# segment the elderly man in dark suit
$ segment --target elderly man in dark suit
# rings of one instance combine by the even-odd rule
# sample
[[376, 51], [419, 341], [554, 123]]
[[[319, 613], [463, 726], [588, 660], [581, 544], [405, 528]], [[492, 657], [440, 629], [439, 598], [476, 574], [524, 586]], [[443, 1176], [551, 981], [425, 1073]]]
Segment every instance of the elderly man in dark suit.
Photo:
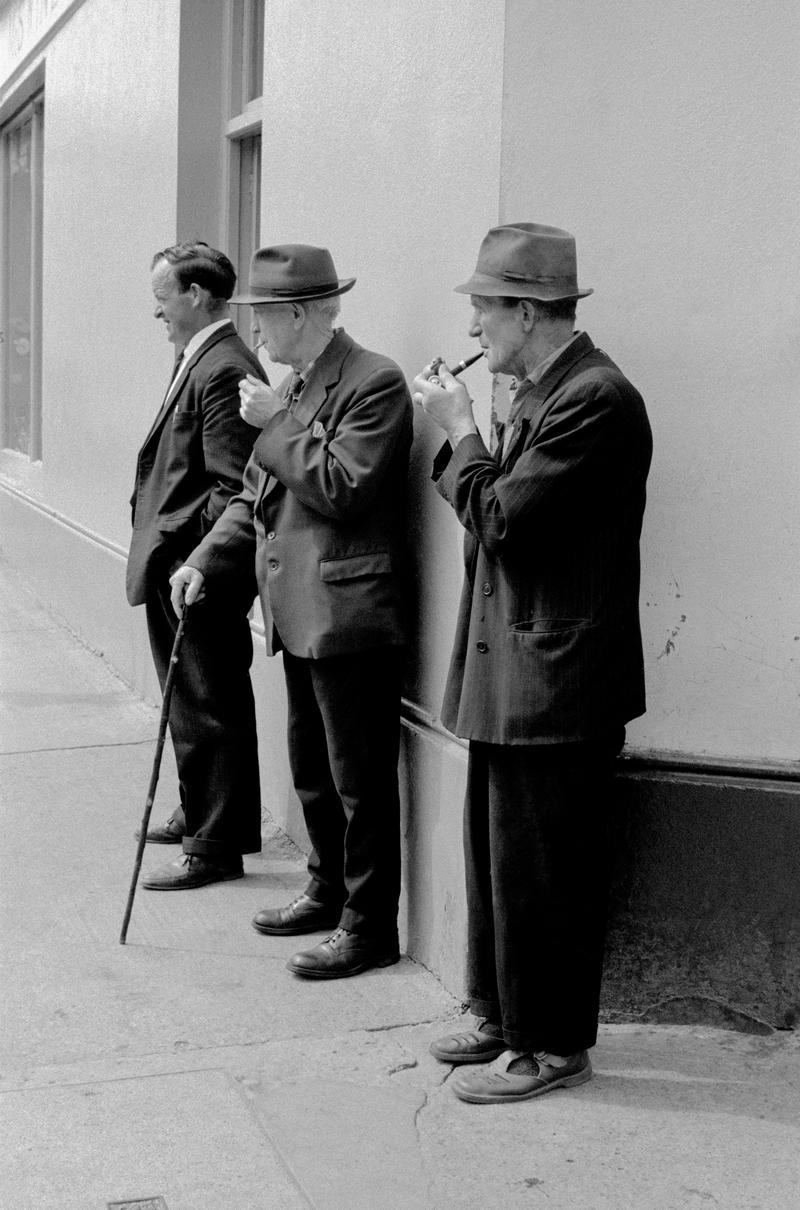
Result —
[[[155, 667], [163, 688], [177, 624], [170, 600], [169, 577], [241, 489], [243, 472], [252, 449], [255, 432], [240, 418], [238, 383], [244, 374], [265, 378], [259, 362], [238, 336], [229, 316], [229, 300], [237, 278], [228, 257], [203, 243], [179, 244], [155, 254], [151, 271], [156, 318], [162, 320], [178, 354], [173, 377], [161, 407], [139, 453], [132, 504], [133, 532], [127, 570], [127, 594], [131, 605], [144, 604]], [[170, 715], [170, 728], [178, 769], [181, 804], [163, 826], [148, 831], [148, 842], [183, 844], [182, 856], [142, 880], [149, 890], [190, 889], [243, 875], [242, 854], [261, 850], [260, 794], [254, 704], [249, 674], [253, 650], [247, 615], [256, 592], [252, 570], [241, 569], [224, 596], [198, 603], [188, 619]]]
[[333, 324], [341, 296], [355, 281], [338, 277], [329, 251], [306, 245], [283, 245], [259, 250], [253, 258], [249, 292], [232, 300], [253, 305], [269, 358], [294, 370], [277, 392], [250, 374], [241, 384], [241, 416], [259, 432], [242, 491], [172, 579], [176, 610], [204, 587], [209, 599], [226, 592], [229, 579], [255, 560], [269, 655], [282, 650], [289, 711], [289, 759], [312, 847], [307, 891], [285, 908], [260, 911], [252, 923], [262, 934], [291, 935], [334, 929], [325, 941], [294, 956], [288, 969], [307, 978], [340, 978], [398, 961], [397, 916], [400, 880], [398, 762], [402, 646], [406, 637], [405, 499], [413, 411], [404, 378], [394, 361], [363, 348]]
[[491, 229], [482, 244], [475, 273], [458, 291], [471, 295], [471, 334], [480, 340], [491, 372], [514, 375], [519, 384], [497, 452], [490, 452], [478, 432], [466, 388], [444, 368], [427, 367], [414, 382], [415, 398], [449, 438], [434, 467], [438, 490], [464, 525], [466, 576], [442, 717], [447, 728], [471, 742], [464, 827], [468, 910], [468, 993], [477, 1028], [439, 1039], [430, 1049], [439, 1060], [460, 1065], [494, 1061], [489, 1068], [462, 1074], [452, 1084], [462, 1100], [479, 1103], [523, 1100], [591, 1078], [588, 1050], [596, 1041], [609, 869], [605, 837], [613, 762], [624, 741], [624, 724], [644, 711], [643, 663], [638, 611], [639, 543], [652, 438], [642, 398], [613, 362], [574, 326], [575, 302], [592, 291], [578, 289], [574, 238], [565, 231], [538, 224], [518, 223]]

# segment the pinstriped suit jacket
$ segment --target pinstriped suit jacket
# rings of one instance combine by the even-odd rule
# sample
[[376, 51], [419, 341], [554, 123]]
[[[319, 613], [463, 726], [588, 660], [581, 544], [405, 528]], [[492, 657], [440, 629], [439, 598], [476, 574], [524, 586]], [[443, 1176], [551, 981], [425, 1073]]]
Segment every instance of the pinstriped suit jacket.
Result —
[[433, 467], [439, 493], [449, 501], [465, 528], [465, 578], [442, 714], [443, 724], [460, 737], [495, 744], [530, 744], [577, 741], [634, 718], [645, 710], [643, 663], [638, 606], [639, 580], [639, 541], [652, 448], [650, 428], [642, 398], [614, 363], [584, 334], [570, 344], [523, 401], [512, 441], [502, 461], [490, 454], [478, 434], [462, 439], [453, 451], [447, 443]]

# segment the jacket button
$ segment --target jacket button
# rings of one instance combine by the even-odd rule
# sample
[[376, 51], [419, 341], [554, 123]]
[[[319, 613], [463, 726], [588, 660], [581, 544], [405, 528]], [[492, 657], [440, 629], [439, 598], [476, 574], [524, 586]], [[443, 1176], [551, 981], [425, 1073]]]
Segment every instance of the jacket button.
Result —
[[488, 652], [489, 648], [487, 643], [483, 640], [479, 640], [476, 644], [477, 649], [481, 654]]
[[277, 571], [279, 568], [279, 562], [276, 560], [270, 560], [268, 565], [271, 571]]
[[271, 541], [275, 539], [277, 537], [276, 536], [275, 532], [271, 531], [266, 535], [267, 540]]
[[490, 582], [484, 582], [481, 590], [483, 595], [487, 597], [493, 595], [494, 590]]

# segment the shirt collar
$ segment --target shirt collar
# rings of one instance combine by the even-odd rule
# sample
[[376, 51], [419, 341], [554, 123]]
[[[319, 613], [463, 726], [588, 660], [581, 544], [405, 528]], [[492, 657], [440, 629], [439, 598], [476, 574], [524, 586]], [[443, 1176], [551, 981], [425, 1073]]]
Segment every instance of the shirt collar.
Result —
[[334, 338], [340, 329], [334, 329], [331, 333], [323, 348], [319, 352], [315, 358], [306, 364], [302, 370], [296, 372], [303, 385], [308, 381], [314, 366], [319, 360], [327, 349]]
[[216, 331], [232, 322], [229, 317], [226, 319], [214, 322], [206, 326], [194, 334], [185, 346], [182, 356], [182, 364], [185, 364], [210, 338]]
[[584, 334], [580, 331], [575, 331], [571, 337], [539, 363], [534, 368], [527, 376], [527, 380], [535, 385], [542, 381], [547, 372], [554, 363], [579, 337]]

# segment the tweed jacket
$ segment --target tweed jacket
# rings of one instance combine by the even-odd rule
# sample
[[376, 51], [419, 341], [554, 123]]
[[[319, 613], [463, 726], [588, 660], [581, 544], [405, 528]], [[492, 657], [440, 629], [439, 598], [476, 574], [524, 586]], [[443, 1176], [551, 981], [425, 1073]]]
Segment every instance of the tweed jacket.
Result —
[[[412, 435], [412, 408], [405, 380], [397, 364], [358, 345], [340, 328], [314, 365], [296, 404], [275, 414], [259, 435], [245, 473], [242, 492], [231, 501], [216, 525], [186, 560], [207, 576], [207, 591], [224, 591], [226, 579], [243, 562], [254, 562], [263, 612], [268, 655], [284, 648], [299, 658], [320, 658], [405, 642], [408, 578], [405, 533], [408, 458]], [[280, 388], [287, 397], [289, 378]]]
[[607, 355], [584, 332], [563, 351], [538, 384], [526, 391], [506, 454], [494, 457], [477, 434], [441, 451], [433, 468], [438, 491], [452, 506], [466, 530], [464, 551], [466, 572], [442, 714], [444, 726], [463, 738], [494, 744], [532, 744], [580, 741], [636, 717], [645, 710], [643, 663], [638, 607], [639, 543], [652, 445], [650, 428], [642, 398]]
[[[241, 490], [243, 473], [257, 432], [239, 417], [238, 383], [248, 372], [266, 378], [260, 362], [241, 340], [232, 323], [216, 330], [192, 357], [172, 397], [167, 397], [138, 454], [134, 491], [131, 499], [133, 530], [126, 576], [127, 597], [131, 605], [141, 604], [154, 583], [165, 580], [175, 562], [183, 562], [186, 555], [223, 512], [228, 501]], [[255, 597], [255, 584], [251, 575], [248, 586], [240, 579], [242, 590]]]

